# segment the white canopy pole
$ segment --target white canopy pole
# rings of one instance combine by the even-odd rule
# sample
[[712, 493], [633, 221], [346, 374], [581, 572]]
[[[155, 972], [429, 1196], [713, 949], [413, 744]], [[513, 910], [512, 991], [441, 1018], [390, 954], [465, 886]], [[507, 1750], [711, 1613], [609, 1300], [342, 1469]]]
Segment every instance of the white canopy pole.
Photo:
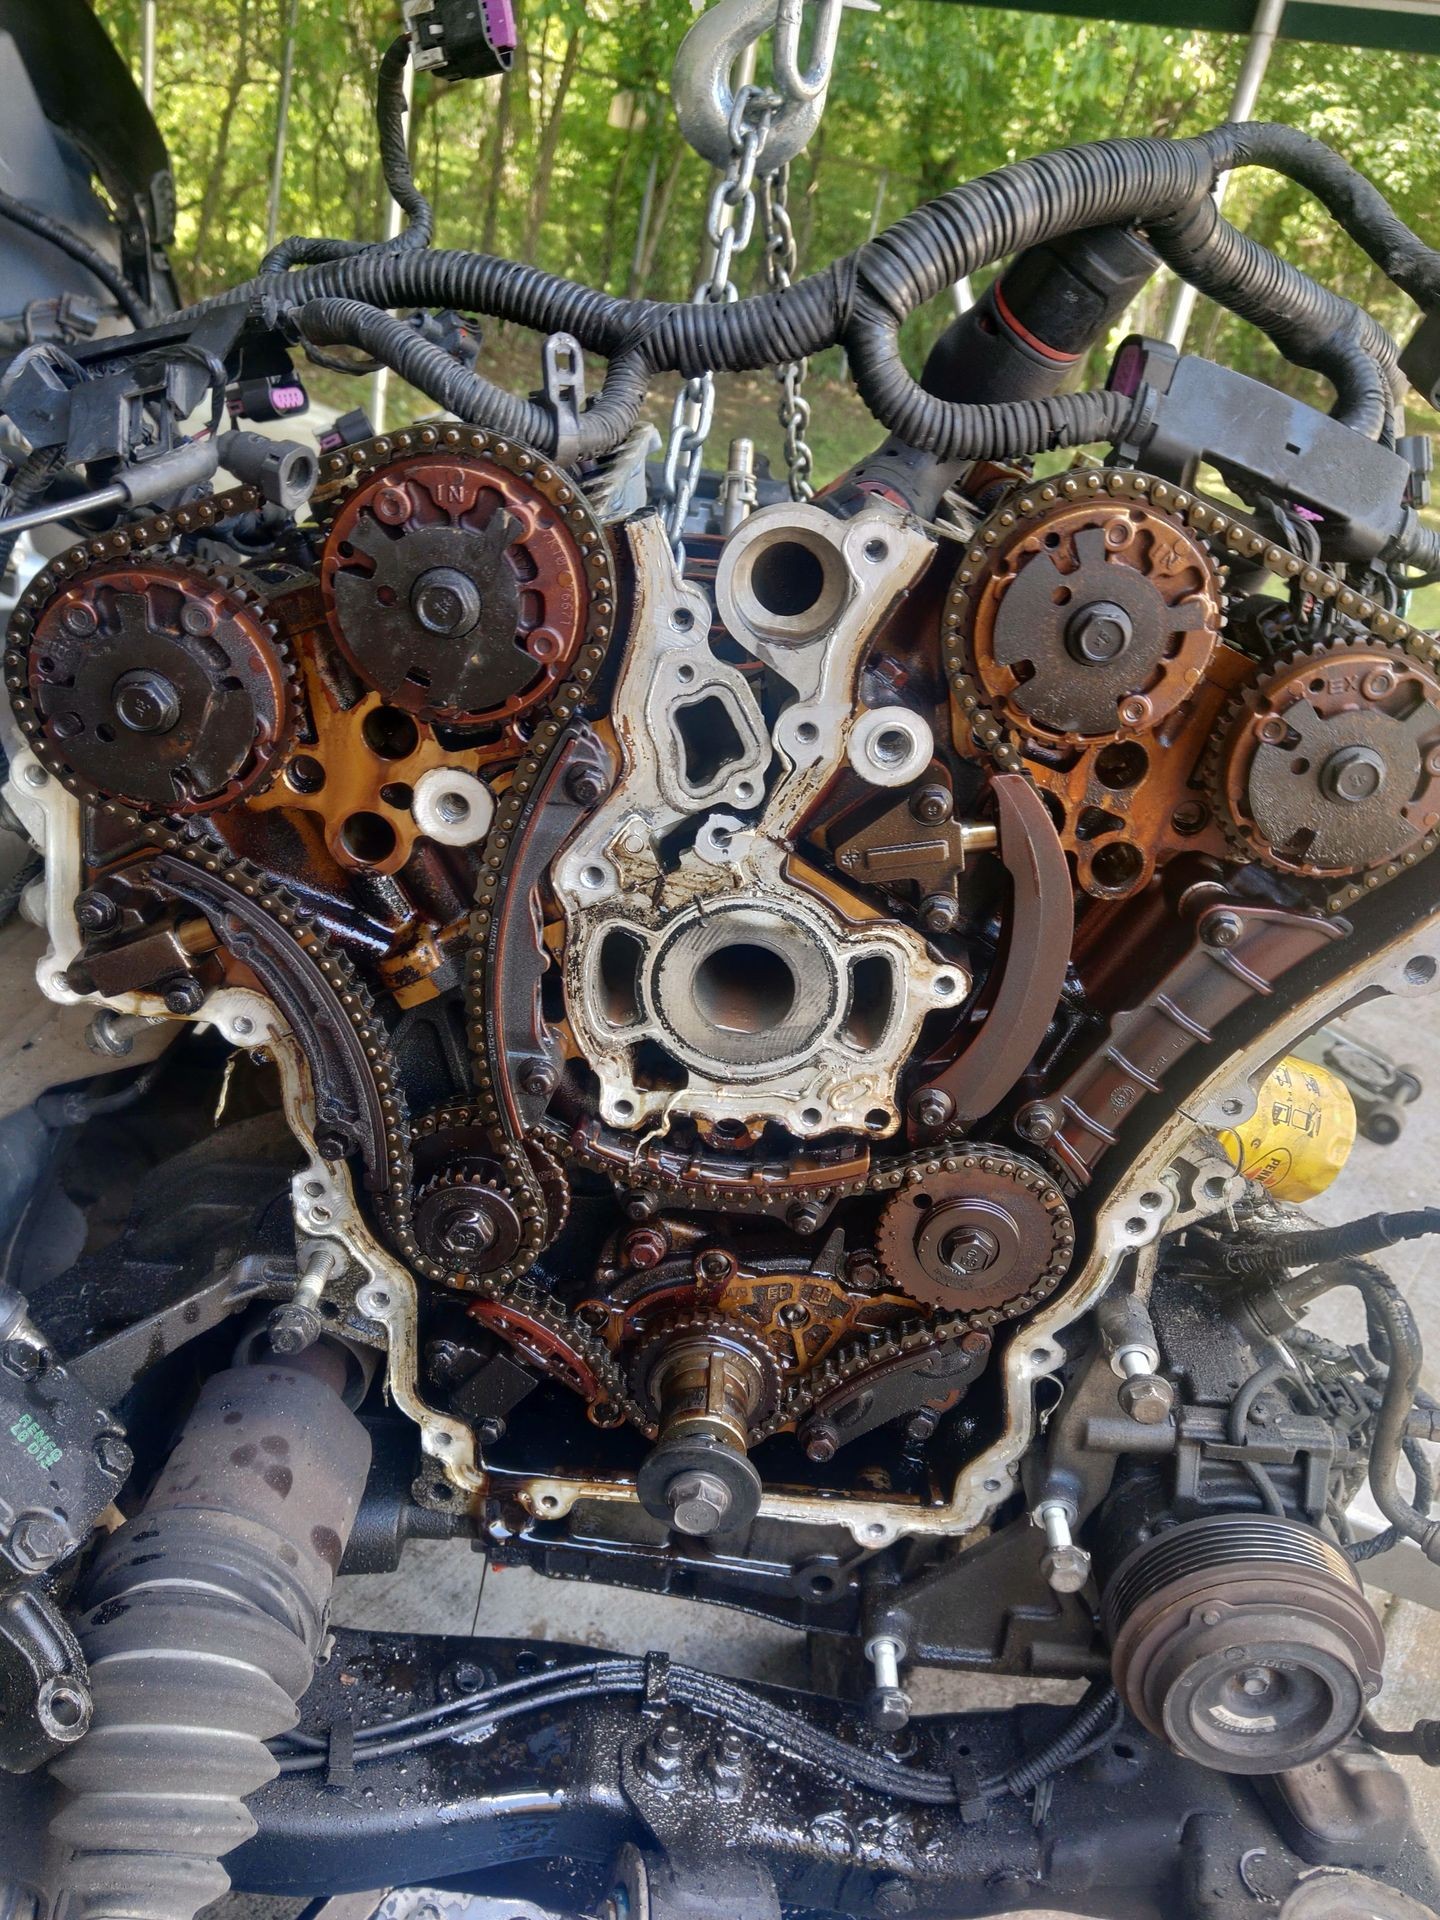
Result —
[[282, 50], [281, 76], [277, 107], [274, 149], [266, 219], [266, 252], [273, 248], [277, 241], [293, 79], [298, 0], [289, 0]]
[[[1251, 119], [1284, 14], [1285, 0], [1259, 0], [1250, 37], [1231, 101], [1228, 117], [1233, 123]], [[1197, 289], [1183, 281], [1177, 287], [1166, 324], [1165, 339], [1178, 350], [1182, 349], [1197, 298]], [[1217, 183], [1214, 196], [1217, 207], [1222, 205], [1231, 176], [1226, 172]]]

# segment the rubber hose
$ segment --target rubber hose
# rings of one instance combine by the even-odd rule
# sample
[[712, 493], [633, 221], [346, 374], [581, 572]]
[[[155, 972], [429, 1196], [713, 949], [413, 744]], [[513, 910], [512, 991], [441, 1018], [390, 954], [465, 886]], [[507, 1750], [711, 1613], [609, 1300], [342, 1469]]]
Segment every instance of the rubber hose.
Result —
[[[1416, 1476], [1417, 1499], [1427, 1503], [1425, 1507], [1407, 1501], [1399, 1490], [1399, 1467], [1404, 1454], [1409, 1418], [1419, 1390], [1423, 1364], [1423, 1342], [1410, 1305], [1392, 1279], [1379, 1268], [1363, 1260], [1344, 1256], [1325, 1262], [1330, 1272], [1305, 1276], [1305, 1297], [1308, 1303], [1343, 1285], [1359, 1290], [1365, 1305], [1373, 1345], [1382, 1340], [1386, 1348], [1387, 1372], [1371, 1440], [1368, 1473], [1369, 1486], [1382, 1515], [1401, 1536], [1415, 1541], [1430, 1559], [1440, 1561], [1440, 1522], [1428, 1512], [1428, 1495], [1433, 1492], [1428, 1472]], [[1414, 1215], [1387, 1216], [1400, 1221], [1429, 1218], [1437, 1224], [1420, 1230], [1433, 1232], [1440, 1223], [1440, 1210], [1428, 1209]], [[1290, 1236], [1291, 1241], [1316, 1240], [1338, 1229]], [[1357, 1227], [1371, 1224], [1363, 1221], [1351, 1224]]]
[[109, 291], [121, 310], [137, 330], [147, 327], [150, 321], [149, 309], [118, 267], [97, 249], [62, 223], [26, 202], [0, 190], [0, 214], [49, 243], [80, 265]]
[[336, 1391], [343, 1370], [336, 1355], [316, 1347], [295, 1362], [267, 1361], [214, 1376], [206, 1384], [144, 1509], [103, 1546], [84, 1587], [78, 1634], [90, 1671], [94, 1708], [90, 1731], [51, 1766], [67, 1794], [50, 1825], [52, 1920], [187, 1920], [229, 1887], [220, 1859], [257, 1830], [244, 1802], [279, 1770], [265, 1742], [291, 1729], [312, 1674], [335, 1574], [362, 1495], [370, 1458], [370, 1438]]
[[1294, 1267], [1327, 1265], [1337, 1261], [1356, 1259], [1413, 1238], [1440, 1233], [1440, 1208], [1424, 1208], [1394, 1213], [1378, 1212], [1338, 1226], [1311, 1229], [1269, 1238], [1262, 1243], [1227, 1249], [1221, 1254], [1220, 1267], [1226, 1273], [1249, 1277], [1275, 1277]]
[[[1413, 1505], [1418, 1511], [1428, 1513], [1434, 1504], [1435, 1482], [1432, 1468], [1419, 1442], [1408, 1438], [1402, 1445], [1403, 1456], [1410, 1466], [1414, 1477]], [[1352, 1562], [1361, 1563], [1394, 1549], [1407, 1536], [1393, 1523], [1372, 1537], [1348, 1545], [1347, 1551]]]
[[377, 76], [376, 116], [382, 173], [391, 197], [406, 215], [407, 225], [395, 240], [375, 243], [295, 236], [280, 241], [262, 260], [261, 273], [284, 271], [295, 265], [349, 257], [377, 248], [387, 251], [428, 247], [433, 237], [434, 219], [432, 205], [416, 185], [410, 161], [405, 116], [404, 72], [411, 52], [409, 33], [398, 36], [383, 55]]

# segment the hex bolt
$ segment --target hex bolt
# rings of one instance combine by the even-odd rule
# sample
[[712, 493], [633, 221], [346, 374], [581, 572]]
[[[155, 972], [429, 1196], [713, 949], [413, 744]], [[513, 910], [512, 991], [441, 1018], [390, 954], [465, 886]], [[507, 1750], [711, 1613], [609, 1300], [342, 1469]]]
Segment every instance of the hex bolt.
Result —
[[827, 1423], [816, 1423], [805, 1437], [804, 1447], [807, 1458], [813, 1463], [824, 1464], [833, 1458], [838, 1448], [839, 1433]]
[[27, 1381], [36, 1379], [44, 1369], [45, 1361], [44, 1350], [24, 1339], [14, 1338], [5, 1341], [0, 1350], [0, 1367], [13, 1376]]
[[711, 1249], [701, 1254], [696, 1264], [696, 1271], [700, 1278], [714, 1281], [727, 1279], [731, 1271], [731, 1263], [730, 1256], [720, 1249]]
[[8, 1545], [11, 1558], [23, 1572], [41, 1572], [53, 1565], [64, 1555], [71, 1543], [68, 1533], [56, 1515], [38, 1510], [32, 1510], [19, 1516], [11, 1532]]
[[928, 1130], [937, 1130], [945, 1126], [953, 1116], [955, 1110], [953, 1099], [940, 1088], [927, 1088], [916, 1094], [910, 1102], [910, 1113], [916, 1124]]
[[626, 1194], [623, 1200], [623, 1209], [627, 1217], [633, 1221], [642, 1222], [651, 1218], [659, 1210], [660, 1200], [658, 1195], [650, 1191], [638, 1190]]
[[700, 1471], [691, 1471], [676, 1475], [667, 1485], [664, 1498], [675, 1528], [688, 1536], [705, 1537], [719, 1530], [730, 1512], [733, 1502], [729, 1487], [717, 1475]]
[[1238, 914], [1229, 911], [1215, 914], [1207, 920], [1202, 936], [1205, 945], [1223, 949], [1234, 945], [1244, 932], [1244, 923]]
[[951, 816], [952, 801], [949, 789], [938, 783], [928, 783], [916, 792], [910, 801], [910, 811], [917, 821], [928, 824], [940, 824]]
[[666, 1791], [672, 1790], [679, 1785], [685, 1745], [683, 1729], [676, 1718], [668, 1716], [662, 1720], [645, 1745], [642, 1760], [642, 1769], [654, 1786]]
[[273, 1308], [267, 1323], [267, 1334], [272, 1350], [281, 1355], [299, 1354], [315, 1344], [323, 1328], [320, 1304], [326, 1284], [333, 1276], [339, 1263], [337, 1253], [327, 1245], [312, 1251], [299, 1277], [292, 1299]]
[[530, 1096], [548, 1096], [555, 1088], [557, 1077], [553, 1068], [548, 1062], [536, 1060], [527, 1064], [521, 1073], [520, 1082], [523, 1091]]
[[1158, 1425], [1167, 1419], [1173, 1407], [1175, 1396], [1174, 1383], [1156, 1373], [1152, 1355], [1142, 1348], [1126, 1347], [1115, 1354], [1113, 1364], [1123, 1377], [1118, 1394], [1120, 1405], [1129, 1417], [1144, 1425]]
[[745, 1746], [744, 1738], [735, 1728], [721, 1728], [703, 1758], [702, 1769], [719, 1800], [737, 1800], [743, 1791]]
[[112, 691], [112, 705], [116, 717], [127, 730], [142, 734], [164, 733], [172, 729], [180, 718], [181, 698], [175, 686], [162, 674], [152, 669], [138, 668], [121, 674]]
[[112, 927], [118, 919], [118, 910], [115, 903], [108, 896], [96, 889], [87, 889], [76, 896], [73, 912], [77, 925], [83, 933], [101, 933]]
[[1041, 1570], [1048, 1584], [1058, 1593], [1073, 1593], [1081, 1590], [1089, 1577], [1091, 1562], [1090, 1554], [1075, 1543], [1071, 1534], [1072, 1511], [1063, 1500], [1044, 1500], [1034, 1511], [1033, 1519], [1045, 1532], [1047, 1545], [1041, 1559]]
[[180, 1016], [192, 1015], [199, 1011], [206, 997], [204, 988], [199, 981], [189, 976], [181, 976], [165, 984], [162, 990], [163, 1001], [170, 1013]]
[[892, 1734], [902, 1731], [910, 1719], [911, 1703], [900, 1682], [900, 1664], [905, 1652], [904, 1643], [891, 1634], [878, 1634], [866, 1643], [865, 1653], [872, 1666], [874, 1682], [867, 1699], [867, 1718], [877, 1733]]
[[100, 1434], [95, 1443], [95, 1454], [102, 1471], [122, 1481], [127, 1478], [133, 1465], [133, 1455], [130, 1447], [120, 1435], [111, 1433]]
[[637, 1228], [625, 1235], [619, 1250], [620, 1263], [623, 1267], [635, 1270], [647, 1271], [657, 1266], [664, 1260], [670, 1249], [669, 1235], [661, 1228], [651, 1226]]
[[568, 797], [578, 806], [591, 807], [598, 803], [605, 791], [605, 786], [599, 771], [592, 767], [580, 765], [571, 769], [565, 778], [565, 790]]
[[1032, 1144], [1045, 1144], [1053, 1137], [1058, 1125], [1058, 1118], [1053, 1109], [1040, 1102], [1033, 1102], [1019, 1110], [1014, 1121], [1015, 1130], [1021, 1138]]
[[925, 896], [920, 905], [920, 920], [926, 931], [935, 934], [944, 934], [952, 930], [959, 918], [959, 902], [951, 895], [941, 892]]
[[824, 1209], [814, 1201], [796, 1201], [786, 1210], [786, 1225], [795, 1233], [802, 1234], [813, 1232], [818, 1229], [824, 1219]]

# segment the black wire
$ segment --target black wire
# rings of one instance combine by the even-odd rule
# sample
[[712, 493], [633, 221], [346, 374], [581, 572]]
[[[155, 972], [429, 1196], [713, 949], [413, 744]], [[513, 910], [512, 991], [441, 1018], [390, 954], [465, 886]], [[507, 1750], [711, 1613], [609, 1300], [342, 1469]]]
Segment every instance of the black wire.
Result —
[[[924, 1804], [953, 1804], [956, 1788], [947, 1774], [911, 1767], [858, 1748], [735, 1684], [690, 1668], [670, 1666], [666, 1680], [671, 1698], [785, 1748], [793, 1757], [883, 1793]], [[389, 1722], [380, 1722], [357, 1731], [354, 1751], [356, 1762], [385, 1759], [487, 1731], [527, 1714], [575, 1702], [643, 1692], [646, 1672], [643, 1662], [617, 1660], [555, 1671], [464, 1696]], [[281, 1773], [318, 1771], [328, 1765], [328, 1743], [312, 1735], [291, 1733], [285, 1740], [303, 1750], [283, 1752], [278, 1760]]]
[[122, 272], [98, 250], [57, 219], [7, 193], [0, 191], [0, 214], [54, 246], [84, 268], [107, 289], [135, 328], [142, 329], [150, 324], [150, 311]]

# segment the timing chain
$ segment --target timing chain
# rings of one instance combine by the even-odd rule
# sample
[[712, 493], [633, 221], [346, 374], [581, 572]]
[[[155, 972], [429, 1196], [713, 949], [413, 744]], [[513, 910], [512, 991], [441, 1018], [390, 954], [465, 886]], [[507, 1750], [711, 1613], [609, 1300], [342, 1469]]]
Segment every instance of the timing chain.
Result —
[[[48, 597], [84, 571], [160, 549], [262, 505], [257, 490], [243, 486], [78, 544], [54, 560], [31, 582], [12, 615], [6, 649], [6, 680], [22, 730], [40, 763], [65, 786], [161, 851], [182, 857], [237, 888], [314, 958], [364, 1048], [381, 1102], [390, 1188], [386, 1219], [398, 1249], [420, 1276], [488, 1298], [510, 1297], [549, 1240], [549, 1210], [532, 1154], [546, 1152], [543, 1138], [510, 1131], [492, 1071], [484, 1028], [485, 946], [530, 795], [601, 668], [614, 631], [615, 594], [609, 555], [577, 491], [541, 457], [472, 428], [422, 426], [323, 456], [316, 503], [323, 504], [366, 466], [438, 447], [510, 461], [572, 518], [593, 584], [589, 626], [573, 672], [542, 710], [483, 845], [466, 990], [478, 1098], [473, 1111], [489, 1130], [523, 1223], [522, 1243], [509, 1265], [487, 1275], [456, 1275], [424, 1255], [415, 1239], [411, 1214], [411, 1128], [386, 1032], [362, 979], [287, 889], [197, 827], [173, 820], [156, 821], [94, 792], [52, 752], [28, 696], [27, 652], [38, 615]], [[954, 693], [978, 746], [1004, 771], [1025, 770], [1016, 737], [991, 712], [965, 658], [962, 593], [1003, 533], [1061, 501], [1102, 495], [1137, 498], [1177, 515], [1215, 545], [1298, 584], [1387, 645], [1400, 647], [1428, 666], [1440, 668], [1440, 642], [1213, 505], [1169, 483], [1136, 473], [1107, 470], [1069, 475], [1028, 490], [991, 518], [964, 557], [947, 607], [943, 644]], [[1029, 1288], [1001, 1307], [974, 1313], [938, 1313], [851, 1340], [787, 1389], [767, 1431], [794, 1424], [823, 1395], [877, 1365], [998, 1324], [1043, 1302], [1067, 1272], [1074, 1243], [1058, 1188], [1034, 1163], [1004, 1151], [956, 1144], [877, 1161], [864, 1174], [816, 1191], [823, 1202], [891, 1193], [932, 1173], [979, 1165], [1016, 1179], [1052, 1210], [1052, 1256]], [[606, 1344], [551, 1297], [528, 1285], [517, 1303], [572, 1346], [599, 1378], [616, 1409], [643, 1426], [647, 1421]], [[1327, 909], [1337, 911], [1411, 866], [1440, 840], [1439, 829], [1406, 855], [1331, 896]]]
[[[1010, 539], [1016, 526], [1043, 516], [1058, 504], [1094, 498], [1135, 499], [1180, 518], [1218, 553], [1259, 565], [1279, 579], [1299, 586], [1387, 646], [1399, 649], [1426, 666], [1440, 671], [1440, 640], [1348, 586], [1334, 570], [1300, 556], [1224, 510], [1178, 486], [1135, 471], [1107, 468], [1072, 473], [1029, 487], [1006, 500], [976, 534], [965, 553], [946, 601], [942, 646], [953, 692], [975, 744], [1005, 773], [1025, 773], [1026, 765], [1017, 734], [993, 712], [966, 653], [969, 624], [966, 591], [1001, 538]], [[1398, 858], [1341, 886], [1324, 901], [1327, 913], [1340, 912], [1420, 861], [1440, 843], [1439, 827]]]
[[[784, 448], [790, 495], [795, 502], [813, 499], [814, 455], [806, 437], [811, 419], [811, 405], [802, 392], [809, 364], [805, 357], [784, 362], [775, 371], [781, 391], [777, 414], [784, 434]], [[766, 237], [765, 255], [767, 282], [772, 290], [781, 293], [790, 287], [798, 268], [798, 250], [788, 206], [789, 163], [762, 178], [760, 191], [763, 223]]]
[[[757, 164], [781, 98], [769, 90], [750, 83], [737, 88], [728, 126], [731, 153], [726, 169], [717, 176], [708, 200], [705, 231], [710, 250], [707, 274], [693, 295], [693, 304], [732, 305], [740, 296], [731, 276], [734, 256], [747, 250], [754, 233], [757, 204], [756, 186]], [[684, 565], [684, 524], [702, 473], [704, 453], [714, 419], [715, 377], [709, 370], [684, 381], [674, 403], [661, 487], [665, 527], [679, 567]]]

